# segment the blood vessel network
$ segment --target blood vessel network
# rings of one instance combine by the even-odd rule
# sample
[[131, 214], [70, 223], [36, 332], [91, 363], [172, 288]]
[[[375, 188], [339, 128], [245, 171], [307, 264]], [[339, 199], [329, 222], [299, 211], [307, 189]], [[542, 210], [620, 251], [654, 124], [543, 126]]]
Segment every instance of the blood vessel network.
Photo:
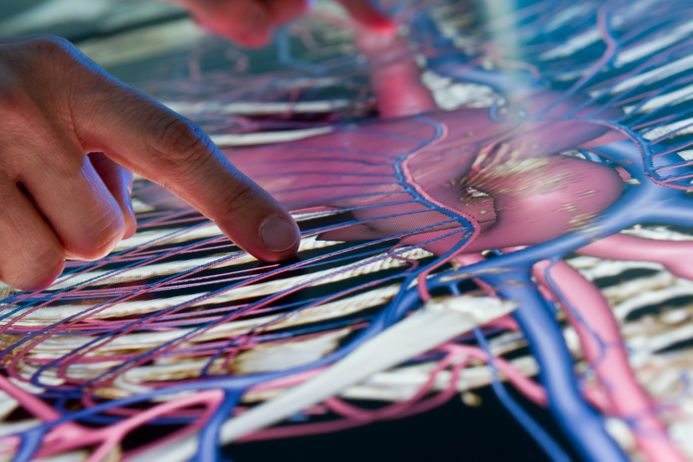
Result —
[[[589, 461], [624, 460], [678, 461], [693, 458], [690, 378], [693, 356], [690, 349], [693, 283], [691, 106], [690, 7], [685, 1], [638, 1], [533, 1], [520, 8], [475, 10], [455, 2], [398, 2], [390, 11], [401, 31], [391, 36], [342, 29], [344, 19], [323, 11], [321, 20], [298, 22], [280, 33], [274, 46], [280, 69], [262, 73], [252, 68], [253, 56], [224, 45], [226, 67], [220, 75], [203, 69], [201, 55], [219, 53], [220, 45], [191, 47], [186, 80], [145, 82], [153, 93], [204, 126], [232, 162], [277, 197], [300, 221], [303, 239], [297, 260], [281, 264], [261, 264], [227, 240], [213, 224], [155, 185], [139, 179], [134, 188], [139, 231], [100, 262], [72, 262], [55, 286], [39, 293], [6, 292], [1, 301], [0, 449], [16, 461], [60, 455], [93, 462], [120, 455], [129, 460], [214, 460], [221, 444], [330, 432], [423, 412], [458, 396], [472, 403], [475, 389], [490, 384], [500, 400], [552, 460], [569, 460], [568, 452], [505, 391], [509, 385], [552, 415], [572, 452]], [[173, 431], [148, 434], [147, 429], [163, 424]], [[380, 406], [359, 407], [364, 399]]]

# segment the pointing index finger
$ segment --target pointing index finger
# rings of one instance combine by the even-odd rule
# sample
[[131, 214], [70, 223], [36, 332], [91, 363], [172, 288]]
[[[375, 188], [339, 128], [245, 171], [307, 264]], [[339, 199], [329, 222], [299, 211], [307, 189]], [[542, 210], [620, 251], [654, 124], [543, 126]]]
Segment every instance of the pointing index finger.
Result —
[[292, 256], [298, 248], [299, 232], [294, 221], [278, 202], [230, 163], [207, 136], [193, 123], [135, 90], [103, 75], [98, 75], [99, 82], [94, 92], [88, 96], [83, 92], [73, 106], [74, 120], [79, 137], [87, 151], [102, 151], [118, 163], [161, 185], [186, 201], [217, 223], [222, 230], [240, 246], [262, 260], [275, 261]]

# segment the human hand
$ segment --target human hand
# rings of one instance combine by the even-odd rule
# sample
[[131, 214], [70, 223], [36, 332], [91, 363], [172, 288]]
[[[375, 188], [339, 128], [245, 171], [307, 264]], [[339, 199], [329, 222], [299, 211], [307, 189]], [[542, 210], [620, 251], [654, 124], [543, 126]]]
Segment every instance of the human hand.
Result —
[[[198, 23], [207, 29], [236, 43], [248, 47], [260, 47], [268, 43], [275, 28], [305, 13], [309, 6], [310, 0], [170, 0], [183, 6], [191, 13]], [[367, 0], [339, 0], [339, 2], [360, 25], [377, 32], [388, 33], [394, 30], [394, 23], [381, 13]]]
[[247, 251], [264, 260], [275, 261], [294, 255], [299, 242], [298, 228], [289, 214], [269, 195], [227, 161], [206, 135], [189, 121], [108, 75], [67, 41], [54, 37], [0, 43], [0, 280], [23, 290], [45, 288], [62, 272], [65, 258], [92, 260], [105, 256], [118, 241], [134, 233], [136, 222], [130, 204], [130, 176], [125, 167], [160, 184], [188, 202], [217, 223], [224, 232]]

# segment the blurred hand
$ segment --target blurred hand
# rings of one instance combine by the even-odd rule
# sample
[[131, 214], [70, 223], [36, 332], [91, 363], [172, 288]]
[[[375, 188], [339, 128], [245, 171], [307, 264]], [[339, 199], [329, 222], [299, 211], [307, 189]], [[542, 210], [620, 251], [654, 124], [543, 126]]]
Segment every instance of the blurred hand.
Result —
[[108, 75], [65, 40], [49, 37], [0, 44], [0, 280], [24, 290], [46, 288], [62, 271], [65, 258], [92, 260], [106, 255], [118, 241], [134, 232], [136, 223], [130, 204], [130, 174], [124, 167], [157, 182], [188, 202], [216, 222], [225, 233], [246, 250], [263, 260], [274, 261], [294, 255], [299, 241], [298, 229], [292, 218], [272, 197], [231, 165], [203, 132], [189, 121]]
[[[199, 24], [209, 30], [234, 42], [247, 47], [258, 47], [266, 45], [269, 41], [275, 28], [305, 13], [309, 6], [310, 0], [170, 0], [185, 7], [193, 16]], [[369, 0], [339, 0], [340, 4], [348, 11], [351, 16], [363, 26], [372, 30], [386, 33], [394, 31], [394, 23], [372, 6]]]

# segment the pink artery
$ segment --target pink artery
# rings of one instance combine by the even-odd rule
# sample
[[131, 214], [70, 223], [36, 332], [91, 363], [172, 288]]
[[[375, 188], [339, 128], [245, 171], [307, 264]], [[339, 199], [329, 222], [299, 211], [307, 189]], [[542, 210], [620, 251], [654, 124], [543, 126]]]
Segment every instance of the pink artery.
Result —
[[[320, 236], [326, 239], [353, 241], [403, 235], [399, 243], [420, 246], [438, 255], [446, 254], [465, 237], [469, 240], [455, 255], [469, 255], [488, 249], [535, 245], [582, 227], [620, 198], [624, 182], [615, 169], [574, 156], [556, 154], [583, 146], [594, 146], [621, 138], [603, 127], [580, 117], [589, 107], [573, 113], [575, 107], [584, 107], [584, 101], [576, 97], [560, 99], [560, 95], [545, 91], [528, 93], [511, 103], [501, 116], [488, 109], [461, 109], [449, 112], [436, 112], [432, 97], [420, 82], [419, 70], [402, 41], [381, 37], [361, 37], [360, 46], [373, 63], [373, 83], [382, 120], [285, 145], [245, 149], [228, 154], [233, 162], [292, 209], [349, 209], [358, 222]], [[604, 400], [599, 400], [606, 411], [634, 423], [636, 444], [649, 460], [668, 461], [683, 460], [656, 414], [656, 406], [639, 384], [629, 364], [616, 320], [601, 292], [567, 264], [561, 261], [549, 267], [548, 261], [535, 264], [534, 273], [545, 293], [559, 290], [570, 322], [578, 334], [587, 360], [596, 373]], [[682, 264], [682, 253], [693, 259], [693, 242], [654, 241], [618, 234], [584, 247], [580, 252], [609, 259], [658, 261], [675, 275], [692, 279], [691, 266]], [[455, 234], [464, 219], [473, 226], [472, 233]], [[279, 168], [277, 159], [291, 159]], [[550, 289], [547, 277], [556, 282]]]
[[639, 383], [629, 363], [627, 352], [619, 331], [619, 326], [606, 299], [594, 285], [588, 281], [576, 270], [563, 261], [559, 261], [551, 266], [548, 262], [540, 262], [534, 266], [534, 275], [544, 287], [550, 287], [547, 276], [553, 281], [563, 303], [563, 307], [570, 323], [578, 334], [585, 357], [595, 372], [608, 401], [605, 413], [629, 420], [635, 429], [635, 440], [640, 450], [652, 460], [665, 461], [681, 461], [685, 460], [668, 437], [664, 424], [659, 421], [655, 404]]

